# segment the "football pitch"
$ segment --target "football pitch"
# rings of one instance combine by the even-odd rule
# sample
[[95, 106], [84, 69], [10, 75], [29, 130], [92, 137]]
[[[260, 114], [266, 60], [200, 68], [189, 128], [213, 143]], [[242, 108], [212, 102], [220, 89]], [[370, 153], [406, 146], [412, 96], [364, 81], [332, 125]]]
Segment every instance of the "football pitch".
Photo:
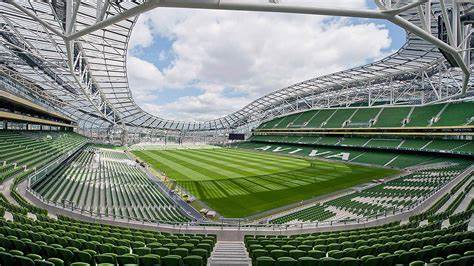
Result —
[[155, 150], [133, 151], [135, 155], [145, 161], [152, 167], [175, 181], [193, 195], [225, 217], [234, 218], [245, 217], [269, 210], [337, 191], [389, 175], [396, 174], [396, 170], [378, 168], [349, 164], [316, 160], [306, 160], [294, 157], [277, 155], [263, 152], [258, 152], [236, 149], [194, 149], [192, 150]]

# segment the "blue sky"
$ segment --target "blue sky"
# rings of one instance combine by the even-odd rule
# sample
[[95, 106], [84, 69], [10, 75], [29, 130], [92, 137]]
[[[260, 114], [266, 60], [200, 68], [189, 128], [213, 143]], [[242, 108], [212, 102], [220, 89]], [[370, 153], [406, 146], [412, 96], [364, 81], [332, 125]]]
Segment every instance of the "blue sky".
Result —
[[[236, 110], [265, 94], [302, 80], [342, 70], [377, 60], [398, 49], [405, 41], [404, 31], [390, 23], [378, 20], [337, 18], [311, 16], [222, 11], [163, 9], [156, 9], [141, 16], [133, 31], [129, 46], [128, 63], [128, 73], [132, 92], [139, 105], [153, 114], [167, 118], [183, 120], [203, 120], [215, 118]], [[374, 8], [372, 1], [358, 0], [340, 0], [342, 6], [350, 5], [351, 8]]]

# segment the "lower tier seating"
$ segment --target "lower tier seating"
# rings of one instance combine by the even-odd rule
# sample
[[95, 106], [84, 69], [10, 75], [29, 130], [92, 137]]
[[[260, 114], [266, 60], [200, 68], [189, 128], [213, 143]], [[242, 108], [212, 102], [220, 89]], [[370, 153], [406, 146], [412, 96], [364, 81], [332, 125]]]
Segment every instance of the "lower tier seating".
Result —
[[[364, 190], [339, 197], [335, 199], [282, 216], [272, 220], [271, 223], [293, 223], [323, 221], [351, 221], [376, 216], [384, 216], [393, 212], [414, 206], [422, 200], [438, 190], [469, 167], [469, 163], [462, 162], [455, 165], [415, 171], [415, 172], [393, 180], [379, 184]], [[445, 216], [451, 214], [458, 205], [453, 205], [451, 212], [445, 214]], [[464, 198], [465, 192], [459, 196], [458, 202]], [[469, 174], [466, 179], [472, 178]]]
[[36, 221], [21, 215], [14, 215], [14, 221], [6, 221], [0, 217], [0, 265], [114, 265], [184, 265], [205, 265], [207, 260], [216, 242], [216, 235], [186, 234], [171, 234], [144, 230], [132, 229], [74, 221], [65, 218], [54, 220], [43, 217]]
[[348, 146], [344, 147], [337, 147], [313, 145], [289, 144], [258, 142], [244, 142], [233, 145], [239, 148], [278, 153], [285, 155], [302, 156], [308, 158], [322, 158], [334, 160], [340, 160], [348, 162], [369, 164], [390, 167], [402, 168], [411, 167], [424, 164], [439, 162], [440, 157], [436, 155], [426, 154], [412, 154], [393, 151], [369, 150], [352, 149]]
[[258, 266], [275, 265], [394, 265], [425, 265], [425, 263], [436, 263], [431, 265], [474, 265], [474, 232], [467, 230], [467, 221], [458, 222], [447, 227], [441, 227], [441, 220], [427, 225], [419, 226], [417, 222], [404, 225], [392, 225], [363, 229], [335, 232], [306, 234], [291, 236], [250, 235], [245, 237], [245, 243], [252, 259], [254, 264]]
[[163, 195], [158, 187], [150, 179], [137, 163], [133, 161], [123, 152], [104, 149], [93, 146], [88, 146], [73, 160], [61, 166], [45, 178], [33, 185], [33, 190], [39, 193], [45, 200], [59, 204], [67, 202], [80, 211], [95, 216], [99, 215], [116, 218], [140, 220], [156, 222], [160, 221], [183, 222], [190, 220], [169, 198]]
[[417, 150], [431, 152], [437, 152], [468, 155], [474, 155], [474, 144], [472, 140], [449, 140], [426, 138], [408, 138], [374, 137], [360, 137], [354, 136], [350, 137], [322, 136], [324, 135], [306, 136], [282, 135], [257, 135], [252, 136], [249, 140], [250, 141], [266, 143], [284, 143], [307, 144], [342, 147], [361, 147], [379, 149], [402, 150]]

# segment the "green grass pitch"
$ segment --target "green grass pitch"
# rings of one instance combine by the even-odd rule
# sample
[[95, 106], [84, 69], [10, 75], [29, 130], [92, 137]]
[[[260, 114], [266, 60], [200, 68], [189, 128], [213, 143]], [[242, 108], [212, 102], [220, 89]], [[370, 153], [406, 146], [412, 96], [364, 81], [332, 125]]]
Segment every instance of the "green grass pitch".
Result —
[[370, 181], [385, 176], [397, 173], [396, 170], [369, 167], [344, 163], [315, 160], [309, 161], [294, 157], [277, 155], [261, 152], [257, 152], [235, 149], [190, 149], [186, 150], [156, 150], [134, 151], [135, 155], [149, 163], [153, 168], [166, 174], [169, 178], [174, 180], [189, 192], [225, 217], [234, 218], [246, 217], [264, 211], [294, 203]]

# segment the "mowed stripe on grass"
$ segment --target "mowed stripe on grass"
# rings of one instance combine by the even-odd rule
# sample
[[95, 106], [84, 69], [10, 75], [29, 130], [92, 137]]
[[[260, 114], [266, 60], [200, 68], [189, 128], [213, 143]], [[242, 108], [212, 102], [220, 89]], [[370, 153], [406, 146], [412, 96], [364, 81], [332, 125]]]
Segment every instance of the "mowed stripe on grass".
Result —
[[333, 162], [319, 161], [308, 161], [293, 157], [233, 149], [197, 149], [195, 150], [172, 150], [134, 151], [136, 155], [149, 163], [152, 167], [165, 173], [192, 194], [226, 217], [245, 217], [259, 212], [286, 205], [346, 188], [397, 172], [392, 170]]

